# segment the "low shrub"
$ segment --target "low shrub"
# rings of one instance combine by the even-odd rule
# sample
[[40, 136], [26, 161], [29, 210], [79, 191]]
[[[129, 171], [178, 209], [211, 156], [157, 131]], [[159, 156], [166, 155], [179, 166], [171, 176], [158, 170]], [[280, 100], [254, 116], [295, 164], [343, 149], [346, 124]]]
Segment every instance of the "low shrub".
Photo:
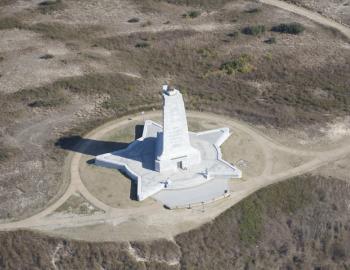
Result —
[[275, 44], [276, 42], [276, 38], [275, 37], [271, 37], [266, 40], [264, 42], [268, 44]]
[[16, 154], [17, 150], [17, 149], [11, 146], [5, 145], [5, 143], [1, 142], [0, 143], [0, 162], [5, 162], [5, 161], [10, 159]]
[[259, 8], [252, 8], [247, 10], [246, 9], [245, 13], [257, 13], [261, 12], [261, 9]]
[[229, 33], [226, 35], [233, 38], [237, 38], [239, 36], [239, 32], [238, 31], [234, 31]]
[[45, 59], [45, 60], [54, 58], [54, 56], [50, 54], [45, 54], [39, 57], [41, 59]]
[[197, 53], [201, 55], [201, 56], [206, 58], [209, 57], [213, 57], [217, 56], [216, 50], [215, 52], [213, 49], [209, 48], [201, 48], [197, 50]]
[[64, 98], [53, 98], [55, 99], [45, 100], [46, 99], [38, 100], [34, 101], [28, 104], [29, 107], [34, 107], [32, 108], [39, 107], [55, 107], [63, 104], [67, 102], [66, 101]]
[[246, 34], [247, 35], [251, 35], [256, 36], [260, 34], [265, 32], [265, 30], [266, 30], [264, 25], [255, 25], [253, 26], [248, 26], [242, 29], [242, 33]]
[[55, 11], [62, 10], [63, 10], [65, 6], [62, 1], [63, 0], [49, 0], [41, 2], [38, 5], [39, 11], [43, 14], [49, 14]]
[[293, 34], [296, 35], [302, 33], [305, 29], [305, 27], [299, 23], [291, 23], [287, 24], [283, 23], [276, 26], [273, 26], [271, 29], [271, 31], [283, 33]]
[[185, 18], [189, 18], [188, 17], [193, 19], [194, 18], [195, 18], [201, 15], [201, 12], [196, 10], [191, 10], [193, 11], [190, 11], [182, 15], [184, 19]]
[[152, 25], [152, 22], [148, 20], [148, 21], [145, 22], [141, 24], [141, 27], [146, 27]]
[[135, 47], [138, 48], [146, 48], [150, 46], [150, 44], [146, 42], [140, 42], [136, 44]]
[[234, 74], [238, 72], [243, 73], [248, 73], [252, 71], [253, 69], [253, 67], [250, 62], [251, 60], [250, 56], [245, 54], [243, 54], [238, 58], [224, 63], [220, 66], [220, 70], [224, 71], [225, 72], [229, 75]]
[[7, 158], [8, 160], [8, 156], [7, 152], [5, 152], [2, 148], [0, 151], [0, 162], [5, 161]]
[[31, 107], [44, 107], [42, 108], [49, 107], [56, 107], [67, 104], [69, 101], [68, 92], [64, 91], [64, 87], [59, 86], [55, 87], [50, 87], [49, 85], [31, 89], [23, 89], [14, 93], [13, 98], [18, 101]]
[[135, 17], [130, 19], [127, 21], [130, 23], [136, 23], [140, 21], [140, 19]]

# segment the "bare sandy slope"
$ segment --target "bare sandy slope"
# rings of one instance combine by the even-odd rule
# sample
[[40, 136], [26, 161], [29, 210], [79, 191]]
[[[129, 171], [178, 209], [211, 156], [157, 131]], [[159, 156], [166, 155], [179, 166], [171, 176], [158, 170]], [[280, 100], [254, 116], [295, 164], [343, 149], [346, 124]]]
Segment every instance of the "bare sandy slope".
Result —
[[339, 22], [343, 24], [350, 25], [350, 2], [347, 0], [289, 0], [285, 1], [296, 5], [305, 7], [306, 8], [319, 13], [323, 15]]

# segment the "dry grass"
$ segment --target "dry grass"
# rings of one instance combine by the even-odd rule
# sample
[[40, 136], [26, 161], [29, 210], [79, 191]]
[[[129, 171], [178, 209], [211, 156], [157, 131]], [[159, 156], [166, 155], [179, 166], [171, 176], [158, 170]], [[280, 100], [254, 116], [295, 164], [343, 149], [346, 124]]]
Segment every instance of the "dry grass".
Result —
[[[21, 99], [34, 106], [58, 106], [65, 103], [65, 99], [61, 94], [60, 89], [80, 95], [106, 93], [111, 97], [102, 106], [107, 109], [114, 111], [120, 115], [137, 110], [147, 110], [161, 105], [157, 89], [147, 90], [145, 85], [154, 85], [153, 78], [172, 78], [185, 94], [187, 108], [198, 110], [206, 110], [238, 116], [249, 121], [266, 123], [278, 126], [285, 126], [327, 121], [334, 116], [341, 116], [350, 112], [350, 97], [347, 93], [348, 79], [346, 75], [350, 70], [350, 65], [346, 62], [339, 64], [330, 64], [317, 69], [301, 66], [295, 54], [286, 50], [276, 51], [272, 43], [267, 53], [262, 54], [257, 51], [250, 55], [248, 64], [240, 65], [243, 54], [239, 53], [239, 42], [247, 42], [248, 37], [236, 36], [230, 42], [234, 43], [229, 56], [223, 49], [226, 45], [224, 40], [230, 33], [209, 33], [203, 34], [193, 31], [167, 31], [159, 33], [134, 33], [129, 35], [113, 36], [105, 38], [96, 38], [101, 28], [79, 28], [57, 24], [39, 24], [32, 27], [33, 30], [40, 32], [48, 37], [65, 41], [74, 40], [110, 50], [118, 55], [118, 61], [127, 62], [129, 67], [138, 71], [144, 79], [135, 79], [117, 74], [91, 74], [80, 77], [63, 79], [43, 87], [29, 91], [22, 91]], [[227, 72], [236, 74], [227, 75], [221, 70], [226, 63], [237, 63], [238, 72]], [[272, 86], [261, 92], [248, 82], [268, 82]], [[316, 97], [313, 89], [321, 89], [326, 95]], [[39, 93], [44, 95], [33, 98], [33, 93]], [[195, 47], [187, 40], [194, 40]]]
[[81, 215], [92, 215], [98, 213], [103, 213], [103, 211], [97, 208], [87, 201], [80, 195], [77, 195], [73, 194], [75, 195], [70, 196], [67, 201], [54, 211], [54, 213], [72, 214]]
[[58, 40], [66, 42], [78, 41], [83, 42], [87, 42], [94, 36], [98, 33], [103, 32], [104, 27], [93, 25], [70, 25], [61, 23], [51, 22], [49, 23], [39, 23], [24, 27], [27, 29], [41, 34], [47, 38], [52, 39]]
[[19, 28], [19, 29], [24, 27], [24, 26], [20, 20], [18, 18], [14, 17], [2, 17], [4, 18], [0, 18], [0, 30], [10, 29], [15, 28]]
[[2, 142], [0, 142], [0, 165], [3, 162], [7, 162], [13, 159], [13, 158], [18, 150], [12, 146], [6, 145]]
[[223, 6], [228, 3], [233, 1], [231, 0], [132, 0], [136, 3], [144, 7], [155, 5], [160, 2], [164, 2], [176, 5], [180, 5], [187, 6], [196, 7], [207, 8], [211, 9], [216, 8], [214, 9], [223, 7]]
[[[249, 65], [241, 65], [239, 60], [246, 52], [242, 53], [240, 44], [255, 44], [259, 38], [261, 43], [271, 37], [271, 33], [261, 33], [261, 37], [239, 35], [237, 31], [202, 33], [188, 30], [165, 31], [158, 33], [135, 33], [128, 35], [117, 35], [99, 38], [107, 30], [101, 26], [73, 25], [54, 22], [35, 24], [24, 28], [40, 33], [47, 38], [63, 41], [67, 44], [75, 43], [84, 47], [102, 47], [113, 52], [109, 60], [113, 69], [113, 61], [127, 63], [128, 67], [139, 72], [144, 79], [144, 84], [155, 78], [171, 78], [185, 92], [187, 108], [199, 110], [208, 110], [240, 117], [247, 121], [266, 123], [278, 126], [286, 126], [327, 121], [334, 116], [342, 116], [350, 112], [350, 98], [347, 92], [348, 81], [346, 76], [350, 71], [350, 66], [347, 61], [322, 66], [317, 69], [301, 65], [300, 60], [296, 54], [302, 51], [301, 47], [291, 52], [279, 42], [277, 46], [273, 42], [263, 52], [258, 50], [247, 52], [250, 57]], [[61, 80], [45, 87], [49, 93], [58, 93], [58, 98], [48, 98], [48, 102], [40, 99], [27, 102], [33, 106], [50, 107], [64, 105], [65, 99], [60, 97], [57, 87], [82, 95], [88, 92], [108, 93], [111, 98], [102, 105], [108, 110], [119, 111], [121, 115], [139, 109], [150, 109], [159, 105], [159, 96], [152, 90], [147, 90], [148, 95], [143, 94], [144, 89], [140, 83], [115, 75], [92, 74], [81, 77]], [[259, 16], [267, 16], [266, 7], [253, 7], [242, 11], [221, 11], [218, 17], [222, 21], [239, 20], [241, 25], [257, 20], [255, 14], [259, 13]], [[232, 62], [239, 72], [232, 72], [231, 68], [226, 72], [236, 74], [226, 75], [219, 69]], [[20, 22], [11, 21], [3, 23], [7, 27], [16, 27]], [[262, 91], [256, 88], [252, 82], [256, 84], [268, 84], [267, 88]], [[316, 88], [326, 93], [322, 96], [315, 96]], [[211, 5], [213, 1], [201, 1], [204, 6]], [[267, 30], [275, 24], [266, 24]], [[185, 2], [174, 1], [178, 4], [186, 4]], [[316, 54], [307, 58], [319, 57]]]
[[350, 223], [343, 210], [347, 207], [343, 200], [349, 197], [349, 184], [335, 179], [316, 178], [309, 176], [304, 176], [268, 187], [245, 199], [215, 219], [212, 223], [204, 225], [199, 229], [176, 236], [176, 242], [181, 246], [182, 256], [181, 265], [183, 269], [264, 269], [273, 264], [278, 269], [315, 269], [323, 264], [335, 269], [350, 264], [349, 252], [350, 247], [346, 240], [349, 236]]
[[139, 257], [143, 258], [149, 261], [153, 260], [166, 261], [178, 261], [181, 255], [181, 252], [179, 248], [175, 243], [165, 240], [161, 239], [163, 240], [159, 240], [144, 242], [132, 242], [130, 243], [132, 247], [135, 251]]
[[85, 97], [91, 95], [105, 94], [111, 97], [101, 105], [108, 110], [115, 111], [116, 114], [121, 115], [132, 112], [136, 110], [149, 110], [160, 105], [160, 101], [157, 93], [148, 93], [143, 86], [148, 83], [146, 81], [116, 73], [118, 74], [89, 74], [78, 77], [71, 77], [59, 80], [51, 84], [41, 87], [30, 89], [26, 89], [7, 95], [9, 99], [33, 107], [54, 107], [63, 106], [69, 102], [69, 96], [73, 94]]
[[23, 90], [15, 93], [13, 96], [16, 99], [22, 102], [30, 107], [54, 107], [61, 106], [68, 103], [68, 95], [63, 88], [49, 89], [45, 87], [40, 88]]
[[[257, 120], [278, 126], [327, 121], [329, 115], [337, 116], [347, 114], [350, 109], [350, 98], [347, 92], [348, 81], [346, 73], [350, 72], [350, 65], [346, 63], [338, 64], [331, 64], [321, 67], [316, 70], [312, 67], [302, 66], [294, 53], [280, 47], [278, 52], [275, 47], [266, 48], [268, 53], [261, 54], [257, 52], [251, 54], [251, 59], [249, 63], [249, 72], [238, 73], [233, 76], [228, 76], [219, 71], [224, 63], [237, 61], [234, 59], [240, 59], [239, 46], [234, 45], [229, 56], [221, 49], [225, 44], [216, 41], [223, 39], [224, 33], [201, 34], [192, 31], [173, 31], [175, 32], [152, 33], [137, 33], [126, 36], [118, 36], [97, 40], [96, 44], [110, 50], [121, 52], [130, 66], [138, 70], [145, 77], [171, 77], [185, 94], [187, 106], [192, 109], [203, 110], [210, 108], [219, 112], [239, 116], [246, 120], [253, 121]], [[271, 87], [262, 92], [255, 88], [250, 82], [270, 82]], [[314, 96], [314, 89], [321, 88], [329, 98]], [[150, 46], [142, 49], [134, 47], [140, 42], [147, 42]], [[231, 42], [247, 42], [243, 35]], [[196, 45], [194, 49], [187, 40], [192, 40]]]
[[[347, 240], [350, 235], [350, 225], [346, 210], [350, 192], [350, 186], [343, 181], [309, 176], [303, 176], [265, 188], [245, 199], [219, 216], [214, 221], [194, 230], [177, 236], [174, 241], [162, 240], [130, 243], [134, 252], [130, 252], [128, 243], [90, 243], [49, 237], [41, 234], [23, 231], [0, 233], [0, 269], [53, 269], [52, 254], [56, 251], [54, 259], [56, 269], [126, 269], [240, 269], [268, 269], [272, 265], [279, 269], [322, 269], [326, 264], [329, 269], [346, 269], [350, 262], [349, 252], [350, 246]], [[168, 263], [178, 261], [179, 265], [169, 265]]]

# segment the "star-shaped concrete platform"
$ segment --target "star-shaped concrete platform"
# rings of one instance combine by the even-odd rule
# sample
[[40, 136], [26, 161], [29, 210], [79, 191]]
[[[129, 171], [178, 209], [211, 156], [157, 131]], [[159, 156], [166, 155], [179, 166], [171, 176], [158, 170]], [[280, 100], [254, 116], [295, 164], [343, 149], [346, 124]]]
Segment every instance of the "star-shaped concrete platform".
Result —
[[185, 170], [179, 169], [175, 172], [158, 172], [154, 170], [155, 152], [157, 132], [162, 132], [162, 126], [148, 119], [145, 123], [142, 137], [130, 143], [127, 148], [110, 153], [97, 156], [95, 162], [96, 165], [122, 170], [132, 179], [137, 181], [137, 195], [139, 200], [143, 200], [150, 196], [160, 201], [170, 208], [182, 207], [199, 203], [205, 203], [227, 195], [229, 192], [227, 180], [231, 178], [241, 178], [241, 171], [231, 164], [223, 160], [220, 147], [225, 140], [230, 136], [229, 129], [225, 128], [216, 129], [197, 133], [189, 132], [191, 145], [199, 150], [201, 154], [201, 162]]

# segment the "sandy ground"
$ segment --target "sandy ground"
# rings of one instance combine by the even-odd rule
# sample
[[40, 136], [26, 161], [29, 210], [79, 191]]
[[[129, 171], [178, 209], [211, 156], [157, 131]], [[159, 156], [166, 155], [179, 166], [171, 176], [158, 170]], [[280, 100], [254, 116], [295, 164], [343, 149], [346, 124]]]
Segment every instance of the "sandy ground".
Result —
[[343, 24], [350, 25], [350, 2], [347, 0], [294, 0], [290, 1], [287, 1], [317, 12], [323, 15], [324, 16], [331, 18]]
[[[83, 74], [83, 69], [80, 65], [72, 63], [68, 65], [62, 59], [72, 58], [72, 54], [63, 43], [51, 40], [45, 40], [38, 35], [30, 31], [16, 29], [0, 31], [0, 52], [5, 60], [0, 62], [0, 72], [2, 76], [0, 78], [1, 91], [6, 93], [18, 91], [20, 89], [33, 87], [47, 83], [57, 79], [72, 76], [78, 76]], [[46, 55], [52, 55], [52, 59], [42, 59]]]

